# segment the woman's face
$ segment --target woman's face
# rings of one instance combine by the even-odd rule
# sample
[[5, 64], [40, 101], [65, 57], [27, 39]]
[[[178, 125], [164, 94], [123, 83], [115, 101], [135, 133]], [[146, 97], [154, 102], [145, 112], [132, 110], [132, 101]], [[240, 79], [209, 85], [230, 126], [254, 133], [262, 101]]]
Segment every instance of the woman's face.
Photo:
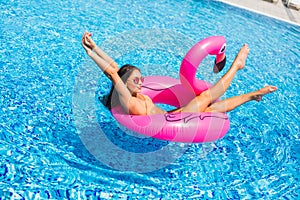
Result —
[[126, 85], [132, 95], [136, 95], [136, 94], [141, 92], [142, 82], [143, 84], [144, 79], [141, 74], [139, 70], [133, 70], [131, 74], [127, 80], [126, 83]]

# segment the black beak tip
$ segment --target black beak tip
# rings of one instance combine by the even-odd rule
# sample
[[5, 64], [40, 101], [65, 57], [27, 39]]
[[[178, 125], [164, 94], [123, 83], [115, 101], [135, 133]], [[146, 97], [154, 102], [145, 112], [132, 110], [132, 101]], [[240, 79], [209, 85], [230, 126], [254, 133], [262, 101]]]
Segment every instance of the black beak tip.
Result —
[[218, 73], [222, 71], [226, 63], [226, 55], [223, 60], [221, 62], [217, 63], [215, 63], [213, 70], [214, 73]]

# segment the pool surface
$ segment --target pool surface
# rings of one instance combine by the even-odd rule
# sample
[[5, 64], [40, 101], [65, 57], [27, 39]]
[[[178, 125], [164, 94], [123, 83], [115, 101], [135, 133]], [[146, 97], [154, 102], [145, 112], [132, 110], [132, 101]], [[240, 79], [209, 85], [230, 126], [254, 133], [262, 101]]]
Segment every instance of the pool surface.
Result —
[[[118, 1], [67, 0], [23, 1], [16, 0], [0, 2], [1, 17], [0, 46], [0, 94], [0, 199], [281, 199], [299, 199], [300, 144], [299, 117], [300, 71], [300, 26], [294, 25], [224, 4], [217, 1], [202, 0], [170, 1], [162, 0], [150, 2], [140, 0]], [[223, 72], [217, 75], [212, 73], [214, 57], [206, 57], [198, 69], [197, 78], [214, 83], [222, 76], [229, 67], [240, 47], [245, 43], [249, 44], [250, 50], [245, 69], [238, 73], [231, 86], [222, 98], [230, 97], [261, 88], [266, 84], [275, 85], [279, 88], [277, 92], [265, 96], [260, 103], [251, 102], [228, 113], [231, 123], [231, 128], [224, 138], [212, 143], [198, 144], [185, 144], [168, 142], [140, 136], [118, 125], [98, 99], [109, 91], [110, 82], [87, 56], [81, 46], [81, 36], [86, 31], [92, 31], [94, 40], [121, 65], [127, 63], [139, 66], [145, 75], [164, 75], [178, 78], [178, 72], [181, 61], [187, 51], [198, 41], [211, 35], [223, 35], [227, 41], [227, 63]]]

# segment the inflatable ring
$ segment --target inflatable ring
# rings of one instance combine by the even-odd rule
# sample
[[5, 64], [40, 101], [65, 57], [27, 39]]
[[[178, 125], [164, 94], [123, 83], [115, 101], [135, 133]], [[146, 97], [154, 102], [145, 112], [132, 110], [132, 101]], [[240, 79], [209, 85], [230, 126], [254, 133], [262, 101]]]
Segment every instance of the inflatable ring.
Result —
[[[229, 129], [230, 124], [228, 116], [224, 113], [211, 112], [193, 113], [181, 112], [140, 116], [142, 115], [129, 115], [124, 112], [120, 105], [111, 109], [112, 114], [119, 123], [127, 128], [143, 135], [155, 138], [174, 142], [197, 143], [214, 141], [223, 137]], [[142, 88], [142, 93], [149, 96], [154, 103], [161, 103], [171, 105], [177, 107], [181, 107], [185, 105], [202, 92], [208, 89], [212, 85], [207, 82], [201, 80], [197, 80], [195, 76], [197, 69], [202, 60], [209, 54], [216, 55], [216, 64], [215, 68], [219, 70], [225, 66], [225, 39], [220, 36], [215, 36], [202, 40], [192, 47], [183, 59], [180, 69], [180, 80], [165, 76], [149, 76], [145, 77], [145, 81]]]

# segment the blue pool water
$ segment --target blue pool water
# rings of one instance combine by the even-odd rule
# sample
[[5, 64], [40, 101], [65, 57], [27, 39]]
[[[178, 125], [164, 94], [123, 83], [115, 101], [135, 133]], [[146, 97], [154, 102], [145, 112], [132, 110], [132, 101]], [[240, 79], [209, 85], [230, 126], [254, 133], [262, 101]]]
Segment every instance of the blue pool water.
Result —
[[[67, 1], [0, 1], [1, 18], [0, 45], [0, 95], [0, 199], [267, 199], [297, 199], [300, 193], [299, 178], [300, 154], [299, 121], [300, 27], [214, 1], [203, 0], [169, 1], [164, 0], [149, 2], [139, 0], [119, 1], [66, 0]], [[227, 70], [242, 44], [248, 43], [251, 50], [244, 70], [239, 72], [223, 98], [252, 91], [269, 84], [278, 86], [278, 91], [265, 97], [261, 103], [251, 102], [229, 113], [231, 127], [224, 139], [208, 144], [179, 144], [141, 137], [118, 126], [110, 114], [97, 99], [109, 91], [109, 81], [85, 54], [80, 44], [81, 36], [86, 29], [94, 34], [94, 40], [120, 64], [131, 63], [140, 67], [145, 75], [165, 75], [177, 78], [181, 60], [189, 48], [199, 40], [212, 35], [224, 35], [227, 40]], [[213, 58], [209, 57], [202, 62], [197, 77], [213, 83], [221, 77], [223, 73], [216, 75], [211, 74]]]

